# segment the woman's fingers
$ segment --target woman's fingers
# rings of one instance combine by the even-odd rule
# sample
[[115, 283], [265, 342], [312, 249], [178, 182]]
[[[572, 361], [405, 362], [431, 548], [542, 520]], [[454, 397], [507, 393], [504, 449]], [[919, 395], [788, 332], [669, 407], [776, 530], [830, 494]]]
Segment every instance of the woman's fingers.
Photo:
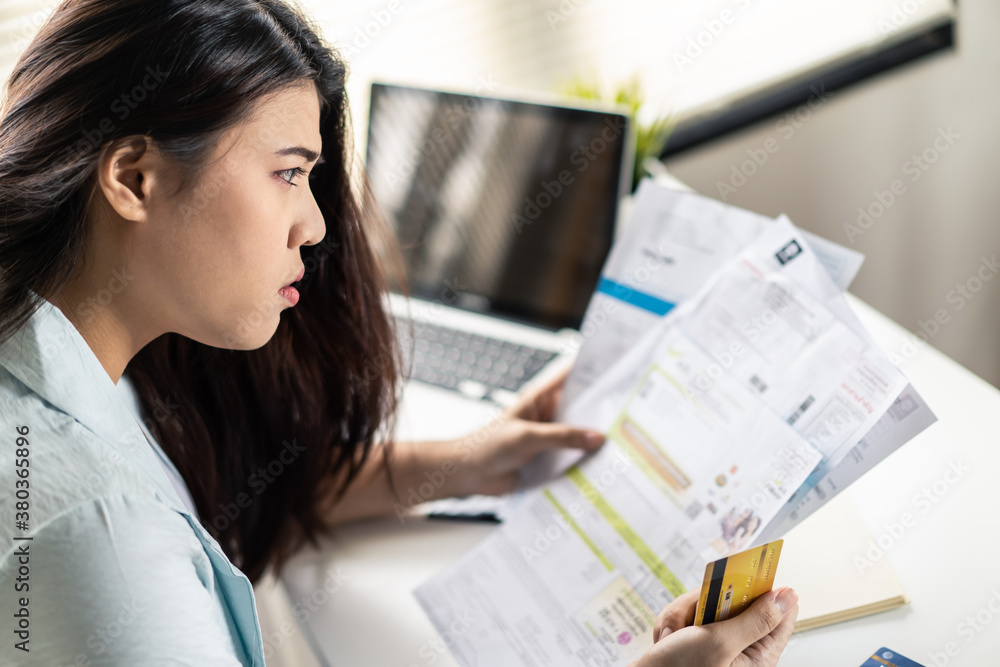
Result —
[[668, 634], [693, 624], [697, 602], [700, 595], [699, 591], [689, 591], [677, 597], [660, 612], [653, 630], [653, 643], [657, 642]]
[[785, 614], [797, 606], [798, 595], [790, 588], [785, 587], [765, 593], [736, 617], [707, 626], [711, 632], [716, 633], [720, 645], [726, 647], [727, 652], [733, 656], [737, 656], [750, 646], [766, 637], [786, 623], [786, 616], [792, 616], [791, 622], [794, 626], [794, 614]]
[[556, 373], [543, 384], [533, 388], [519, 399], [509, 410], [512, 417], [541, 421], [547, 421], [551, 419], [559, 400], [564, 382], [573, 366], [567, 365]]
[[744, 650], [737, 660], [733, 662], [734, 667], [772, 667], [776, 665], [790, 639], [793, 632], [798, 611], [797, 603], [787, 611], [776, 629]]
[[589, 451], [599, 448], [605, 440], [605, 436], [598, 431], [576, 427], [560, 423], [523, 421], [521, 425], [524, 429], [523, 440], [525, 447], [533, 455], [549, 449], [574, 448]]

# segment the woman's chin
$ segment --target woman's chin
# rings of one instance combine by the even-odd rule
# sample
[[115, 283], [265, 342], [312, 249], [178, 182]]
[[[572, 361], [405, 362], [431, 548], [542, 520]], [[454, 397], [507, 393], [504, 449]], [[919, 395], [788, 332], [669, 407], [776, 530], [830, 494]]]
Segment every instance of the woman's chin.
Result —
[[249, 351], [261, 348], [272, 338], [276, 330], [276, 327], [266, 331], [262, 331], [251, 337], [246, 337], [235, 340], [233, 345], [228, 349]]
[[211, 341], [204, 340], [199, 341], [211, 346], [226, 349], [247, 351], [257, 349], [265, 345], [274, 335], [278, 327], [280, 313], [276, 313], [273, 318], [273, 322], [259, 323], [254, 328], [241, 327], [232, 331], [227, 331], [218, 336], [214, 336]]

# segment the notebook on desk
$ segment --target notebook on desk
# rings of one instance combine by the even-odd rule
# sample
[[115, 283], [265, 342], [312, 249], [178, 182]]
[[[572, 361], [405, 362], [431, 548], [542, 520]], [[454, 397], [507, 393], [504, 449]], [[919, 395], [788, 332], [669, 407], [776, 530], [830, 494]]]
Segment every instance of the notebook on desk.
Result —
[[884, 554], [880, 551], [865, 523], [849, 496], [840, 495], [786, 534], [782, 557], [775, 578], [775, 587], [790, 586], [799, 594], [799, 611], [794, 632], [799, 632], [898, 608], [910, 602]]

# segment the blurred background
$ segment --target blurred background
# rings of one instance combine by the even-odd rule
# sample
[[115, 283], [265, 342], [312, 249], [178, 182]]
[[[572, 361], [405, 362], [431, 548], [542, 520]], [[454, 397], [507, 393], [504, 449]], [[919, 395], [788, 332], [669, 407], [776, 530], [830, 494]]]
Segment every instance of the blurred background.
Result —
[[[993, 0], [967, 0], [959, 6], [945, 0], [302, 0], [298, 3], [351, 64], [349, 85], [358, 155], [363, 158], [370, 84], [378, 80], [492, 95], [558, 96], [573, 90], [606, 97], [625, 87], [637, 101], [640, 125], [669, 117], [674, 127], [665, 146], [655, 148], [667, 170], [699, 192], [769, 216], [786, 213], [797, 225], [866, 254], [867, 259], [850, 291], [912, 332], [924, 331], [931, 344], [993, 384], [1000, 386], [1000, 285], [993, 259], [1000, 251], [1000, 188], [990, 181], [1000, 172], [1000, 44], [1000, 4]], [[0, 5], [0, 75], [5, 81], [16, 59], [56, 3], [37, 0], [1, 0]]]

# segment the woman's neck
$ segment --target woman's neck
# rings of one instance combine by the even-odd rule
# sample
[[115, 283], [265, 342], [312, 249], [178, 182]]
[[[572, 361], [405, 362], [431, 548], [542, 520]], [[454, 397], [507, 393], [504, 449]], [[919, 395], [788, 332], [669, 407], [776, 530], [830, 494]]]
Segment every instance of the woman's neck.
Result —
[[111, 276], [110, 280], [78, 279], [50, 300], [73, 324], [92, 350], [113, 382], [117, 383], [130, 360], [149, 342], [159, 335], [148, 326], [149, 321], [138, 305], [141, 301], [128, 292], [131, 287], [129, 282], [135, 278], [123, 269], [107, 271]]

